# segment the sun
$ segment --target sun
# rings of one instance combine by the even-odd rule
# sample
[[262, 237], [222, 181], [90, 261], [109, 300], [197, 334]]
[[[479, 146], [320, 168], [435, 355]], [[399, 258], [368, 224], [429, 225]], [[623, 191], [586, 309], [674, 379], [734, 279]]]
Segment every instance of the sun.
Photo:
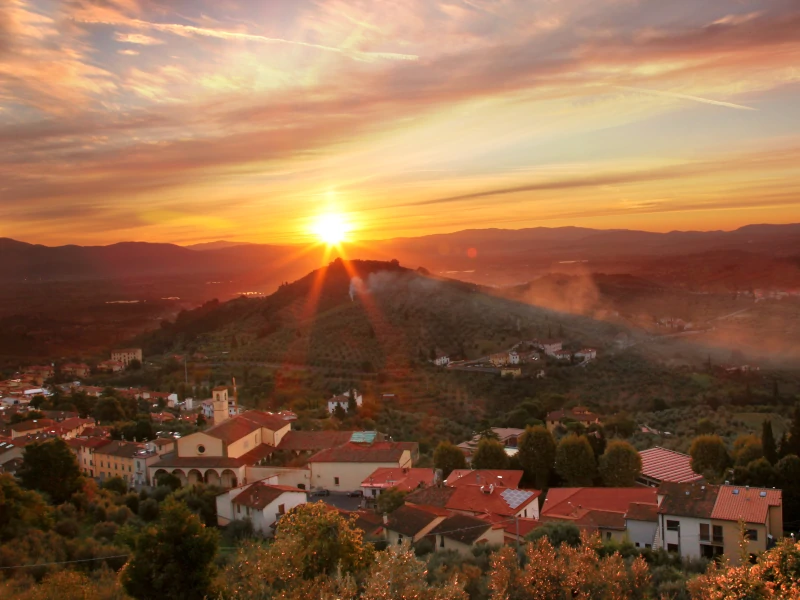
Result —
[[312, 231], [322, 242], [330, 246], [337, 245], [347, 240], [346, 236], [350, 229], [349, 225], [341, 215], [333, 213], [329, 214], [320, 215], [315, 222]]

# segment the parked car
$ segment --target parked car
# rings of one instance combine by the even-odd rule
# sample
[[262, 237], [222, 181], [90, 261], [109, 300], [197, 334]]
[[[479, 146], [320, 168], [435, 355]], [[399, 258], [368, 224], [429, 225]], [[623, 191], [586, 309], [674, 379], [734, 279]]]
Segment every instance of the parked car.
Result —
[[362, 490], [353, 490], [355, 491], [350, 491], [348, 494], [349, 497], [363, 497], [363, 495], [364, 495]]
[[328, 490], [318, 490], [313, 493], [313, 496], [330, 496], [330, 491]]

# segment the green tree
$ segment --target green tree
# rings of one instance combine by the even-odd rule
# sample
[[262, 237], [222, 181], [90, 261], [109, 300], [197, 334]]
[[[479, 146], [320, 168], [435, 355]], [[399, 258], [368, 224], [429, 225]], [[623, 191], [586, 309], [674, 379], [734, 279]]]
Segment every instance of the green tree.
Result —
[[761, 443], [764, 457], [773, 465], [778, 461], [778, 452], [776, 443], [773, 432], [772, 426], [770, 420], [765, 420], [762, 424], [762, 430]]
[[26, 446], [23, 455], [23, 461], [17, 475], [24, 487], [47, 494], [54, 504], [60, 504], [69, 500], [80, 488], [82, 480], [80, 470], [76, 457], [65, 441], [59, 438], [40, 442], [35, 442]]
[[698, 421], [696, 428], [696, 434], [701, 435], [714, 434], [716, 431], [716, 426], [709, 418], [703, 418]]
[[123, 496], [128, 490], [128, 485], [121, 477], [117, 476], [108, 479], [101, 483], [102, 488], [118, 494]]
[[312, 579], [320, 575], [330, 576], [339, 569], [345, 573], [359, 572], [372, 562], [373, 550], [363, 542], [362, 533], [353, 523], [321, 502], [303, 504], [289, 511], [278, 523], [275, 535], [275, 543], [279, 547], [292, 548], [300, 561], [302, 577]]
[[198, 428], [202, 428], [206, 426], [207, 422], [206, 418], [202, 412], [200, 412], [197, 417], [196, 420], [196, 425]]
[[8, 474], [0, 474], [0, 541], [4, 542], [16, 538], [22, 537], [27, 529], [32, 528], [43, 530], [47, 530], [53, 525], [52, 510], [41, 495], [37, 492], [24, 489], [17, 484], [12, 475]]
[[609, 487], [633, 487], [642, 471], [642, 462], [641, 457], [635, 448], [627, 442], [616, 440], [610, 443], [600, 460], [600, 474], [605, 485]]
[[382, 552], [377, 553], [375, 562], [371, 567], [363, 586], [363, 593], [359, 596], [361, 600], [407, 599], [422, 600], [468, 600], [469, 596], [464, 590], [464, 582], [460, 583], [456, 576], [452, 576], [442, 587], [428, 582], [428, 571], [426, 563], [416, 558], [407, 541], [401, 546], [393, 546]]
[[719, 436], [710, 434], [700, 436], [695, 438], [692, 443], [689, 451], [692, 469], [699, 474], [709, 475], [713, 478], [718, 478], [730, 464], [730, 457], [723, 441]]
[[404, 499], [408, 492], [401, 491], [394, 487], [382, 491], [377, 500], [377, 510], [379, 514], [390, 513], [404, 505]]
[[793, 418], [788, 432], [786, 454], [792, 454], [800, 456], [800, 404], [797, 404], [794, 409], [793, 414]]
[[113, 397], [102, 397], [97, 402], [94, 407], [93, 415], [96, 420], [101, 423], [110, 423], [118, 421], [125, 420], [125, 414], [122, 407], [117, 399]]
[[340, 404], [336, 404], [335, 409], [334, 407], [333, 415], [337, 420], [342, 421], [347, 418], [347, 413], [345, 409]]
[[783, 490], [783, 503], [784, 523], [800, 521], [800, 457], [790, 454], [778, 460], [775, 466], [776, 480], [776, 486]]
[[740, 436], [735, 440], [732, 454], [735, 465], [742, 466], [746, 466], [751, 462], [763, 457], [763, 453], [761, 441], [757, 436], [751, 434]]
[[570, 435], [561, 439], [556, 449], [555, 469], [568, 487], [579, 487], [592, 486], [597, 473], [596, 464], [593, 451], [586, 437]]
[[156, 524], [147, 527], [136, 537], [132, 557], [121, 572], [121, 580], [126, 592], [138, 600], [150, 600], [154, 598], [181, 598], [187, 600], [200, 600], [210, 596], [211, 586], [215, 573], [213, 562], [217, 551], [218, 541], [217, 531], [205, 527], [186, 505], [169, 497], [161, 506], [161, 514]]
[[534, 427], [527, 427], [518, 440], [518, 455], [520, 463], [537, 489], [547, 489], [550, 474], [554, 466], [556, 453], [556, 443], [550, 431], [541, 425]]
[[354, 389], [351, 387], [348, 392], [348, 407], [347, 411], [349, 415], [353, 416], [357, 414], [358, 406], [356, 401]]
[[198, 483], [193, 485], [180, 488], [175, 491], [171, 496], [175, 499], [184, 502], [192, 511], [198, 515], [206, 526], [213, 527], [217, 525], [217, 515], [216, 498], [223, 490], [215, 486], [207, 485], [202, 483]]
[[477, 449], [472, 458], [471, 464], [474, 469], [508, 469], [509, 458], [502, 443], [488, 438], [484, 438], [479, 441]]
[[442, 475], [445, 480], [453, 470], [466, 468], [466, 461], [464, 453], [457, 447], [449, 442], [445, 441], [439, 444], [435, 450], [433, 455], [434, 467], [442, 470]]
[[563, 542], [573, 547], [577, 547], [581, 545], [581, 534], [580, 530], [575, 524], [562, 521], [549, 521], [534, 529], [525, 536], [527, 541], [535, 542], [542, 538], [547, 538], [553, 547], [558, 548]]

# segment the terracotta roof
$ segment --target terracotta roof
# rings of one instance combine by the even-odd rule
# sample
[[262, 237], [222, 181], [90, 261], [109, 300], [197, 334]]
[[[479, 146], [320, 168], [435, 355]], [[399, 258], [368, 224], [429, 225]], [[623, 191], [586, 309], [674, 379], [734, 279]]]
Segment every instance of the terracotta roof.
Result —
[[536, 501], [541, 493], [537, 490], [521, 490], [514, 488], [503, 488], [495, 487], [491, 492], [489, 486], [465, 485], [454, 488], [454, 492], [449, 498], [445, 506], [447, 509], [477, 513], [485, 513], [508, 516], [514, 515]]
[[232, 503], [250, 507], [256, 510], [262, 510], [272, 502], [284, 494], [290, 492], [301, 493], [305, 495], [305, 491], [299, 489], [291, 486], [273, 485], [258, 482], [255, 483], [232, 499]]
[[156, 439], [152, 441], [155, 445], [160, 447], [163, 446], [176, 443], [174, 439], [162, 438], [156, 438]]
[[444, 520], [431, 530], [430, 535], [443, 535], [446, 537], [468, 545], [472, 545], [484, 535], [488, 529], [492, 529], [492, 524], [478, 518], [466, 515], [458, 514], [454, 514]]
[[433, 485], [435, 473], [433, 469], [429, 468], [416, 468], [382, 467], [377, 469], [361, 483], [361, 487], [382, 488], [395, 488], [401, 491], [411, 491], [423, 487], [427, 487]]
[[309, 463], [318, 462], [364, 462], [387, 463], [395, 463], [401, 460], [403, 454], [408, 448], [401, 443], [391, 442], [377, 442], [370, 444], [349, 443], [336, 447], [323, 450], [309, 458]]
[[713, 485], [702, 485], [698, 483], [680, 483], [664, 482], [658, 488], [659, 495], [665, 495], [659, 507], [659, 514], [701, 518], [710, 518], [718, 495], [719, 486]]
[[51, 419], [36, 419], [34, 420], [29, 420], [20, 422], [10, 426], [10, 429], [16, 432], [23, 432], [43, 429], [47, 429], [57, 424]]
[[551, 488], [540, 511], [542, 516], [566, 518], [571, 519], [579, 518], [585, 511], [601, 511], [618, 513], [624, 516], [632, 503], [639, 503], [657, 506], [658, 488], [636, 487], [634, 488]]
[[404, 499], [406, 503], [421, 506], [427, 506], [445, 508], [449, 499], [455, 492], [457, 488], [447, 487], [430, 487], [417, 490], [407, 495]]
[[203, 432], [209, 435], [230, 444], [244, 437], [250, 433], [263, 427], [273, 431], [277, 431], [284, 428], [289, 424], [285, 421], [276, 415], [266, 412], [253, 410], [235, 416], [225, 420], [218, 424], [211, 427]]
[[203, 456], [191, 457], [178, 457], [175, 452], [163, 454], [159, 461], [149, 466], [152, 467], [170, 469], [181, 468], [239, 468], [245, 464], [244, 460], [239, 459], [224, 457]]
[[131, 442], [119, 441], [114, 440], [102, 446], [102, 449], [96, 450], [96, 453], [124, 458], [134, 458], [139, 452], [145, 448], [143, 444], [139, 444]]
[[735, 521], [742, 520], [747, 523], [766, 523], [769, 507], [782, 505], [782, 491], [773, 489], [722, 485], [719, 490], [711, 515], [712, 519]]
[[281, 440], [278, 446], [278, 450], [303, 451], [318, 451], [346, 444], [350, 439], [353, 431], [298, 431], [294, 430], [286, 433]]
[[624, 517], [629, 520], [652, 522], [657, 522], [658, 506], [653, 504], [637, 503], [636, 502], [630, 504], [629, 508]]
[[582, 528], [592, 530], [601, 529], [599, 528], [625, 530], [626, 526], [624, 514], [614, 512], [598, 510], [588, 510], [575, 520], [575, 524]]
[[88, 438], [80, 437], [69, 441], [75, 443], [75, 445], [79, 445], [86, 448], [98, 448], [106, 445], [112, 442], [111, 440], [103, 438], [96, 438], [98, 437]]
[[497, 486], [514, 488], [518, 487], [524, 472], [521, 470], [500, 470], [478, 469], [474, 470], [464, 469], [455, 469], [448, 477], [445, 481], [445, 485], [456, 487], [464, 485], [479, 485], [489, 483], [493, 483]]
[[349, 511], [342, 509], [336, 509], [340, 514], [349, 519], [355, 516], [354, 526], [363, 532], [366, 537], [378, 537], [381, 533], [383, 529], [383, 521], [381, 516], [371, 511], [358, 510], [354, 511]]
[[275, 447], [271, 446], [272, 445], [262, 443], [238, 458], [246, 464], [251, 465], [258, 463], [261, 460], [268, 457], [276, 451]]
[[691, 467], [691, 456], [659, 447], [655, 447], [641, 452], [642, 465], [642, 476], [662, 482], [688, 482], [700, 480], [703, 476], [694, 472]]
[[397, 509], [389, 515], [388, 522], [386, 526], [387, 529], [412, 537], [416, 535], [426, 527], [436, 520], [441, 518], [440, 516], [424, 509], [413, 506], [404, 505]]

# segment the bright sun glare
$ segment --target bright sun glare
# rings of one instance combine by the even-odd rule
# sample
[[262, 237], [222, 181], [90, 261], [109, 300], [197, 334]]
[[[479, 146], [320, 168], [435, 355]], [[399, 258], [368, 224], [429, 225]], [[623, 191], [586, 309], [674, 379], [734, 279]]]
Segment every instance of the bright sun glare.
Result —
[[341, 215], [335, 214], [326, 214], [320, 216], [316, 221], [313, 228], [313, 233], [316, 234], [321, 241], [329, 245], [337, 245], [345, 240], [349, 227]]

